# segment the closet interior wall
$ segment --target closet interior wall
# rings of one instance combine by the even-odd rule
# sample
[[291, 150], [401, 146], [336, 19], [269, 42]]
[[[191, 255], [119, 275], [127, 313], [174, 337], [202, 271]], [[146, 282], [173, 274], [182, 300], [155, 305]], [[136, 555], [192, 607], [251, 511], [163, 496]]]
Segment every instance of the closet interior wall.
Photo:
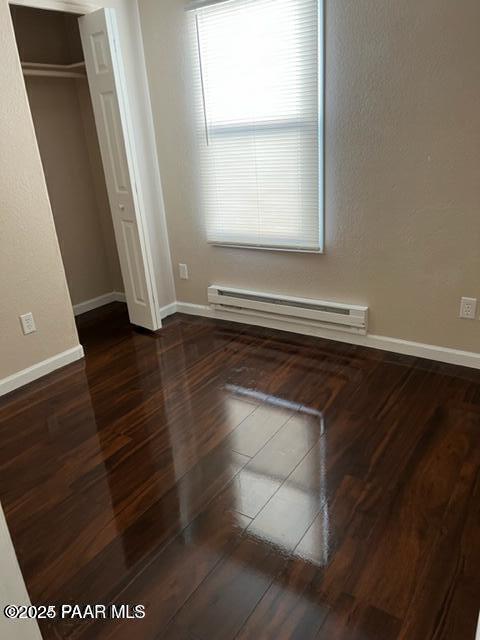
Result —
[[[61, 252], [73, 306], [112, 292], [124, 292], [123, 284], [114, 234], [90, 95], [86, 76], [80, 78], [44, 75], [30, 75], [26, 72], [25, 81]], [[83, 62], [83, 56], [77, 16], [60, 12], [40, 10], [12, 5], [11, 10], [21, 62], [51, 65], [69, 65]], [[83, 75], [84, 69], [74, 69]]]

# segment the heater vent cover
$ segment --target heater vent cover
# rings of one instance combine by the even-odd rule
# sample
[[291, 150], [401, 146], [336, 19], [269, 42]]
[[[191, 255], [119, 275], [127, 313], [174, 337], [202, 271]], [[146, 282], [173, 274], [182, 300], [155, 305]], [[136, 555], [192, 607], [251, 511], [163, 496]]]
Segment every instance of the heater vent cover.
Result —
[[359, 334], [367, 334], [368, 307], [320, 300], [307, 299], [268, 293], [252, 291], [213, 285], [208, 288], [208, 300], [214, 309], [221, 312], [273, 318], [283, 321], [315, 327], [328, 328]]

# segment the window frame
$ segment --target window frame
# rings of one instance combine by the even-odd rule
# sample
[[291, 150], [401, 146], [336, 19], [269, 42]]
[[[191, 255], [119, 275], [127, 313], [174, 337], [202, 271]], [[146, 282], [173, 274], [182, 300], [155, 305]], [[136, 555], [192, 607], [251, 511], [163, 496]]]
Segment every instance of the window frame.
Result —
[[[325, 254], [325, 216], [326, 200], [325, 196], [326, 166], [325, 135], [326, 127], [326, 40], [325, 8], [326, 0], [317, 0], [317, 16], [318, 32], [317, 55], [318, 83], [318, 112], [317, 116], [318, 122], [318, 185], [318, 220], [319, 226], [318, 249], [312, 249], [297, 247], [254, 244], [232, 241], [206, 240], [207, 244], [213, 247], [224, 248], [233, 248], [266, 251], [311, 254]], [[235, 0], [193, 0], [187, 7], [187, 11], [225, 2], [235, 2]], [[283, 126], [279, 123], [279, 129]]]

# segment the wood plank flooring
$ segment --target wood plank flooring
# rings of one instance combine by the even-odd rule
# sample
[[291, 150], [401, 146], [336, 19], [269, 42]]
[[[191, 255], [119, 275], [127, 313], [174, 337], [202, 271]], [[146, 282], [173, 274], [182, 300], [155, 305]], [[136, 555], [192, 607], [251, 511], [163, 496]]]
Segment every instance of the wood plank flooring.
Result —
[[81, 341], [86, 350], [86, 362], [78, 362], [0, 400], [0, 496], [33, 604], [84, 603], [142, 604], [147, 608], [144, 619], [108, 621], [56, 620], [41, 623], [46, 640], [234, 640], [473, 640], [480, 602], [480, 372], [308, 337], [175, 314], [155, 336], [130, 327], [124, 305], [114, 304], [78, 318]]

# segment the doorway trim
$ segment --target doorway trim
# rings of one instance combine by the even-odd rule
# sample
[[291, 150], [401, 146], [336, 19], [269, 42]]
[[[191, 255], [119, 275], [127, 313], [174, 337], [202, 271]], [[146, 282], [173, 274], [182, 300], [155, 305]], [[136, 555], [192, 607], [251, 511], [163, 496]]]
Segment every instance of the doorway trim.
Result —
[[88, 3], [65, 0], [9, 0], [9, 4], [24, 6], [33, 8], [57, 11], [72, 13], [81, 15], [93, 12], [102, 7]]

